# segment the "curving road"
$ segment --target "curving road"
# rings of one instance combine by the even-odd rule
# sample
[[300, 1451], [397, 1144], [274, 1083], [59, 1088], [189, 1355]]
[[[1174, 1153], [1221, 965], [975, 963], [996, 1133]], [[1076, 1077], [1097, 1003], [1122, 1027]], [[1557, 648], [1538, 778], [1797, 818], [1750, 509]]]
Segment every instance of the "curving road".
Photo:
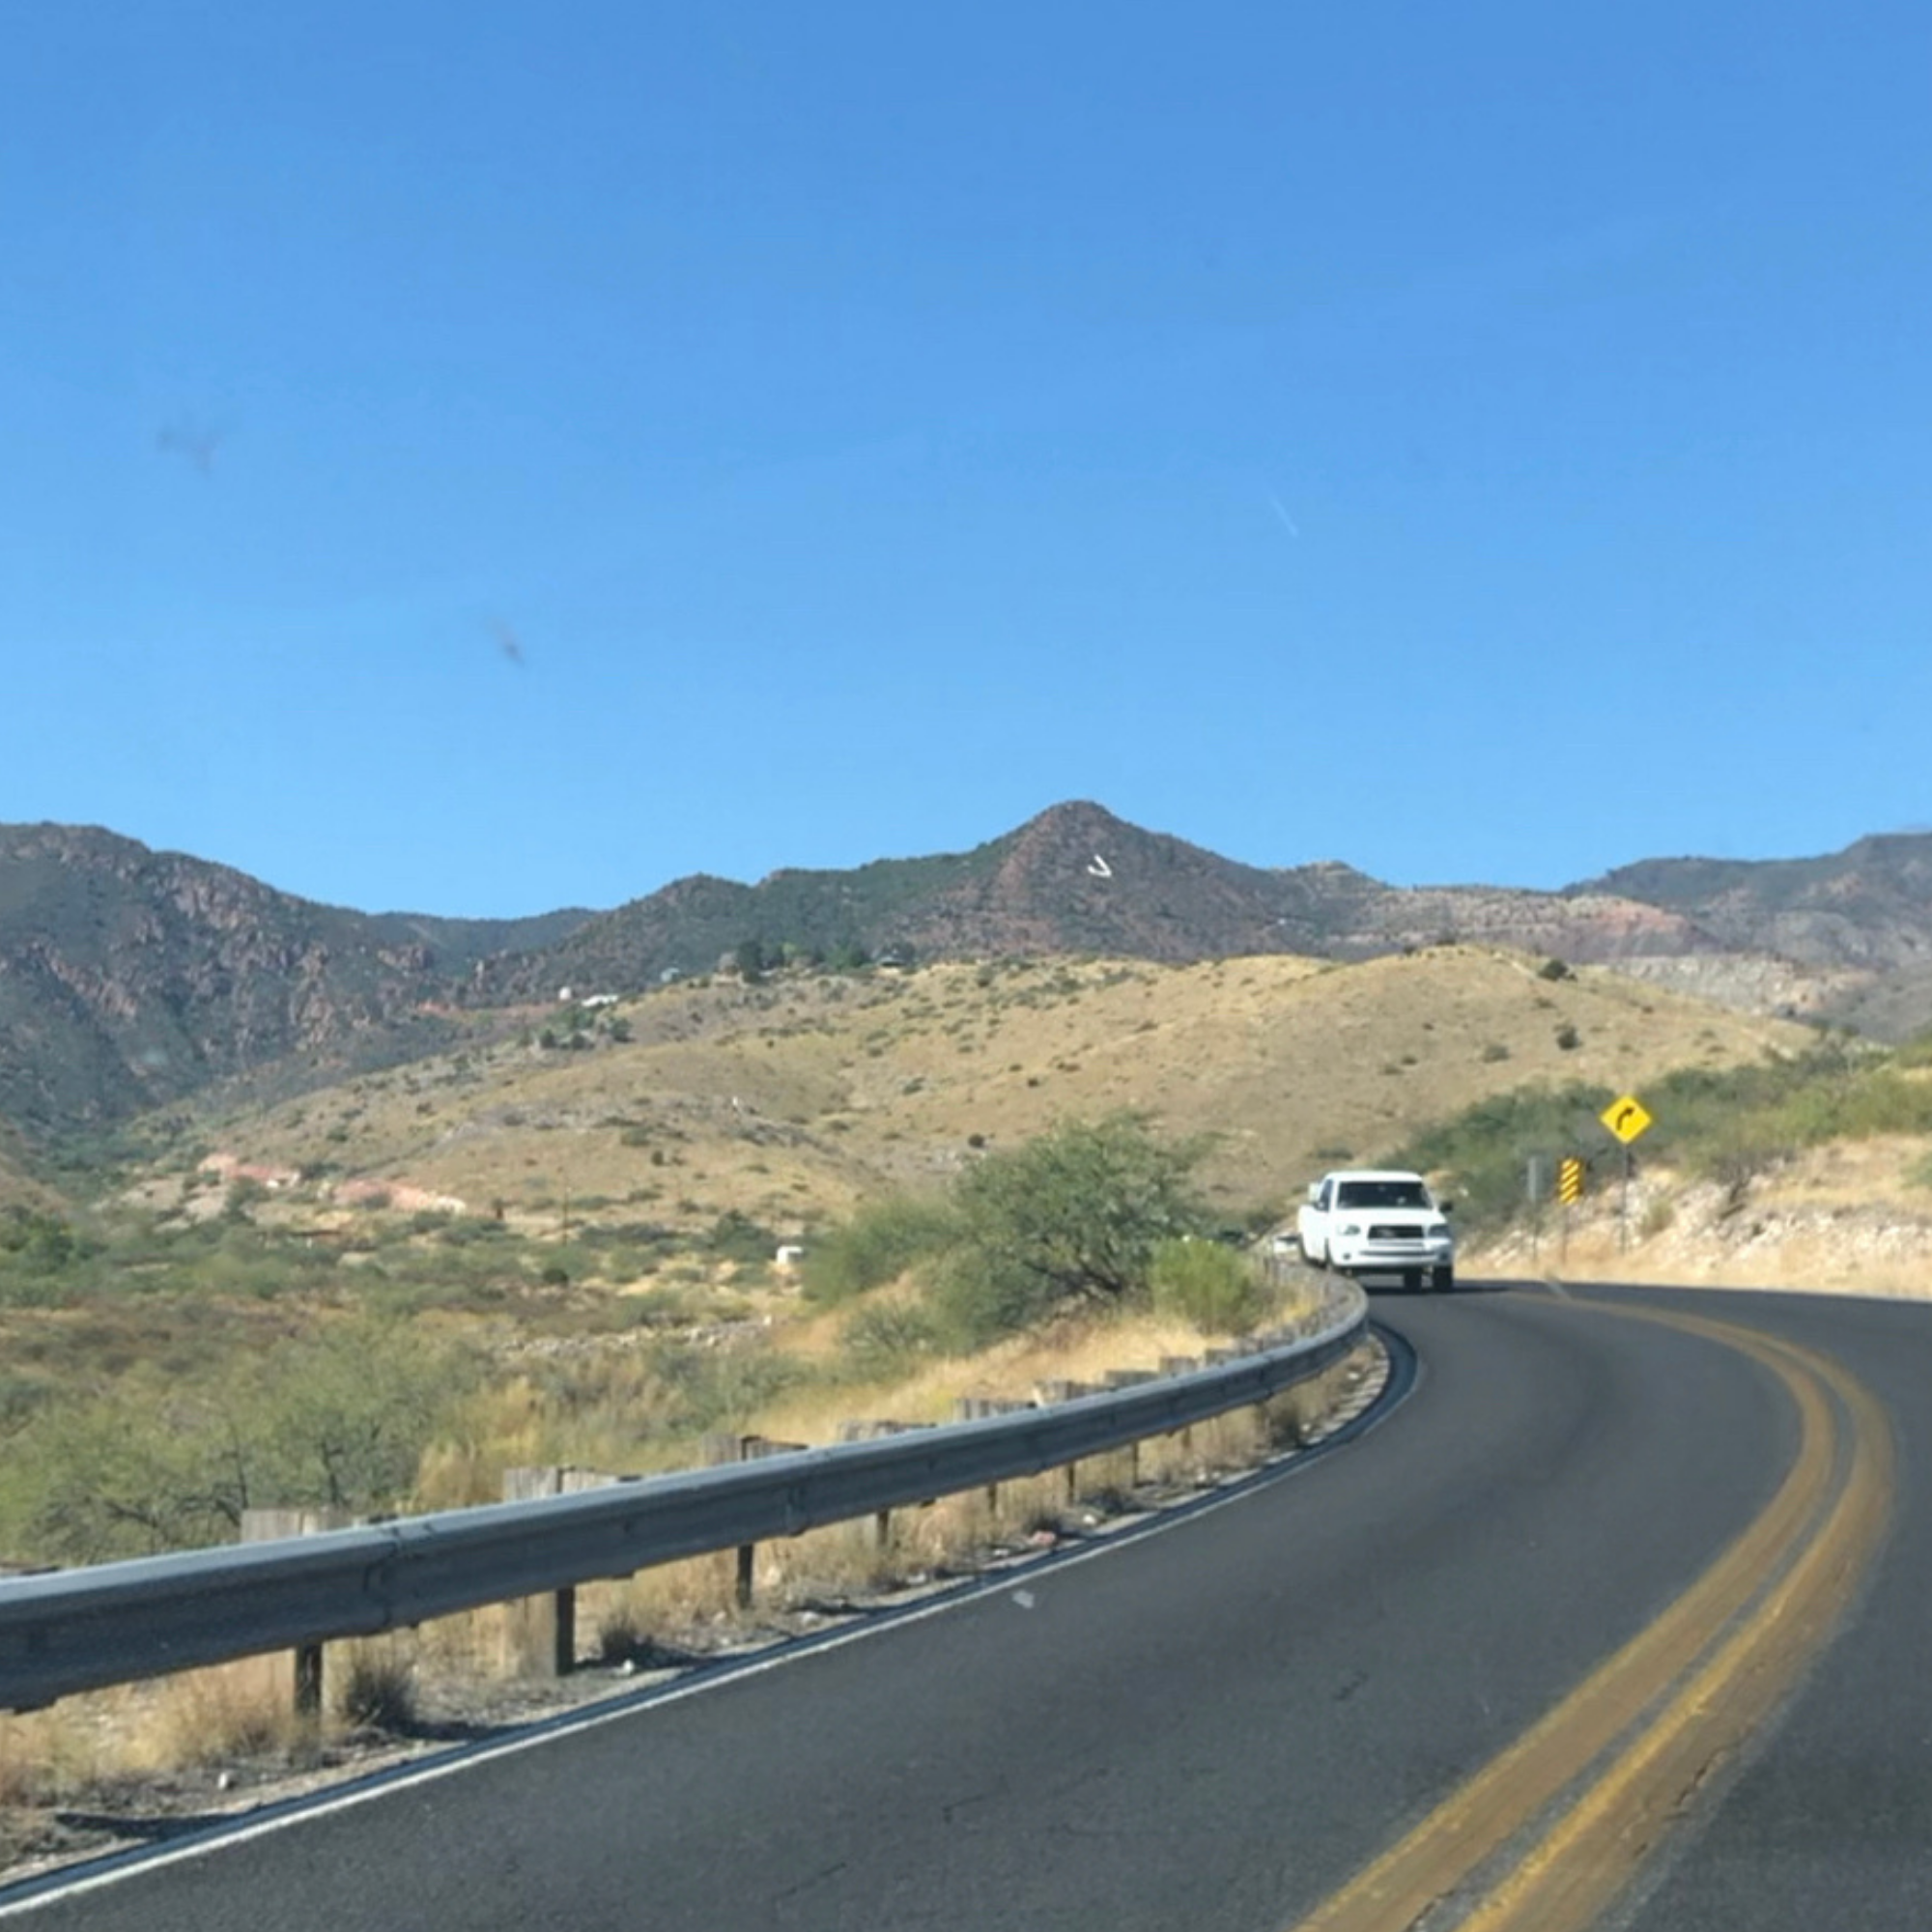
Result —
[[693, 1694], [315, 1810], [66, 1892], [0, 1903], [0, 1922], [95, 1932], [298, 1928], [1109, 1927], [1388, 1932], [1416, 1923], [1484, 1932], [1590, 1924], [1767, 1932], [1932, 1924], [1932, 1310], [1818, 1297], [1535, 1289], [1378, 1301], [1421, 1364], [1414, 1392], [1375, 1430], [1302, 1470], [1121, 1548], [1012, 1578], [983, 1596]]

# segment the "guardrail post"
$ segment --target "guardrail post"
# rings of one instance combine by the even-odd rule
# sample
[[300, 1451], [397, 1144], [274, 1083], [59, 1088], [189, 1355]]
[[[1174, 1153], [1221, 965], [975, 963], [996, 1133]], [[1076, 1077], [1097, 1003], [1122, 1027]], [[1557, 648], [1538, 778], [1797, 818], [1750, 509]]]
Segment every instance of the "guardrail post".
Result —
[[[577, 1629], [577, 1590], [567, 1584], [554, 1591], [504, 1604], [504, 1666], [511, 1674], [548, 1679], [567, 1676], [576, 1669]], [[568, 1465], [517, 1466], [504, 1470], [502, 1494], [505, 1502], [526, 1501], [611, 1487], [622, 1480], [616, 1476]]]
[[[1203, 1366], [1202, 1358], [1190, 1356], [1161, 1355], [1160, 1360], [1160, 1373], [1164, 1376], [1179, 1376], [1194, 1373]], [[1193, 1447], [1193, 1431], [1191, 1426], [1185, 1426], [1177, 1433], [1179, 1445], [1183, 1454], [1191, 1454]]]
[[[350, 1510], [339, 1508], [315, 1509], [247, 1509], [241, 1514], [240, 1538], [242, 1542], [261, 1542], [311, 1535], [352, 1526], [355, 1520]], [[325, 1682], [324, 1645], [317, 1643], [298, 1646], [292, 1654], [292, 1705], [297, 1719], [305, 1724], [318, 1720], [322, 1715]]]
[[[707, 1460], [714, 1463], [753, 1461], [773, 1456], [799, 1452], [810, 1445], [779, 1440], [753, 1434], [733, 1436], [713, 1435], [705, 1438]], [[755, 1545], [747, 1544], [736, 1548], [733, 1601], [739, 1611], [750, 1609], [753, 1602]]]
[[[1145, 1384], [1158, 1378], [1154, 1372], [1133, 1369], [1117, 1369], [1106, 1372], [1105, 1386], [1111, 1392]], [[1125, 1452], [1127, 1470], [1126, 1487], [1129, 1492], [1138, 1487], [1140, 1478], [1139, 1440], [1126, 1444]]]
[[[570, 1675], [576, 1664], [576, 1588], [567, 1586], [554, 1591], [504, 1603], [502, 1634], [503, 1668], [512, 1675], [549, 1679]], [[612, 1479], [590, 1477], [587, 1473], [555, 1465], [515, 1466], [503, 1472], [502, 1494], [504, 1502], [520, 1502], [558, 1495], [579, 1488], [599, 1487]]]
[[[1094, 1385], [1068, 1378], [1047, 1378], [1036, 1384], [1036, 1400], [1042, 1405], [1055, 1404], [1078, 1399], [1095, 1393]], [[1070, 1504], [1077, 1499], [1078, 1461], [1063, 1465], [1063, 1492], [1065, 1503]]]
[[[1023, 1406], [983, 1397], [967, 1396], [956, 1398], [954, 1406], [954, 1420], [961, 1422], [975, 1420], [1005, 1412], [1014, 1407]], [[983, 1493], [988, 1513], [997, 1514], [999, 1505], [999, 1484], [995, 1482], [985, 1485]]]

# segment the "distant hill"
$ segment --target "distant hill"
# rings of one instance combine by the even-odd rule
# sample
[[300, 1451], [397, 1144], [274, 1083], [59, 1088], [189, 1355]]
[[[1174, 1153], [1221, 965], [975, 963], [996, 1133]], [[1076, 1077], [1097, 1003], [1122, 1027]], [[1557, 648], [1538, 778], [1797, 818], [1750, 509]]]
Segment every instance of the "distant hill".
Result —
[[451, 921], [406, 914], [371, 915], [323, 906], [276, 891], [232, 868], [148, 847], [96, 827], [0, 826], [0, 1117], [35, 1141], [108, 1124], [145, 1107], [171, 1101], [218, 1078], [300, 1051], [324, 1051], [344, 1064], [428, 1049], [440, 1037], [434, 1005], [479, 955], [509, 946], [553, 943], [587, 915], [567, 912], [516, 922]]
[[1904, 834], [1865, 838], [1834, 855], [1808, 859], [1751, 862], [1687, 858], [1647, 860], [1619, 868], [1571, 894], [1602, 893], [1635, 899], [1681, 915], [1725, 951], [1773, 954], [1805, 966], [1887, 971], [1932, 968], [1932, 834]]
[[1574, 895], [1606, 893], [1643, 901], [1684, 918], [1714, 944], [1720, 960], [1736, 961], [1736, 971], [1710, 978], [1710, 969], [1685, 965], [1658, 970], [1650, 976], [1744, 1005], [1767, 987], [1766, 963], [1780, 962], [1795, 971], [1784, 982], [1801, 993], [1797, 1004], [1812, 1018], [1844, 1024], [1883, 1039], [1899, 1040], [1932, 1028], [1932, 834], [1909, 833], [1863, 838], [1839, 852], [1815, 858], [1757, 862], [1681, 858], [1641, 861], [1571, 890]]
[[1095, 803], [1058, 805], [1013, 831], [963, 854], [878, 862], [847, 871], [780, 870], [753, 887], [707, 877], [688, 878], [584, 923], [557, 945], [484, 962], [475, 968], [465, 997], [477, 1004], [554, 998], [560, 988], [619, 992], [640, 989], [667, 975], [708, 971], [744, 940], [829, 952], [847, 947], [932, 959], [1086, 953], [1180, 963], [1206, 958], [1285, 952], [1318, 957], [1363, 958], [1457, 938], [1605, 962], [1638, 952], [1677, 953], [1718, 950], [1687, 921], [1666, 910], [1604, 894], [1571, 895], [1480, 888], [1404, 889], [1387, 886], [1341, 863], [1258, 868], [1122, 820]]
[[693, 875], [606, 913], [569, 909], [515, 921], [467, 921], [319, 906], [209, 861], [153, 850], [102, 829], [0, 825], [0, 1117], [25, 1148], [91, 1132], [222, 1081], [262, 1072], [274, 1092], [433, 1051], [489, 1009], [635, 991], [710, 971], [747, 941], [813, 954], [986, 959], [1080, 954], [1170, 963], [1273, 953], [1355, 961], [1458, 941], [1619, 969], [1747, 1010], [1841, 1019], [1892, 1038], [1932, 1023], [1932, 835], [1871, 838], [1828, 858], [1759, 863], [1682, 859], [1643, 861], [1558, 893], [1466, 886], [1393, 887], [1338, 862], [1261, 868], [1124, 822], [1096, 804], [1073, 801], [964, 853], [881, 860], [847, 870], [781, 869], [755, 885]]

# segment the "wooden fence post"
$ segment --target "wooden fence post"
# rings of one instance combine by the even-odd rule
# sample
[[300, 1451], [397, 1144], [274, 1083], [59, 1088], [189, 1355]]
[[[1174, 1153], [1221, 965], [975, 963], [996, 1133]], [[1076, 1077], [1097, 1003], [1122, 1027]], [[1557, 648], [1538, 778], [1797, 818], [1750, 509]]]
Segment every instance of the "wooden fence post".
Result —
[[[572, 1585], [554, 1591], [508, 1602], [503, 1606], [503, 1667], [510, 1675], [547, 1679], [562, 1678], [576, 1668], [577, 1634], [577, 1591]], [[509, 1467], [503, 1474], [502, 1497], [505, 1502], [527, 1501], [611, 1486], [619, 1478], [562, 1464]]]
[[[754, 1460], [801, 1451], [810, 1445], [768, 1438], [755, 1435], [732, 1435], [713, 1433], [703, 1439], [707, 1462], [714, 1464]], [[755, 1544], [740, 1545], [735, 1551], [734, 1605], [742, 1612], [753, 1605]]]
[[[263, 1542], [308, 1535], [355, 1526], [357, 1520], [345, 1508], [313, 1509], [247, 1509], [242, 1512], [239, 1539], [243, 1542]], [[323, 1707], [325, 1681], [324, 1645], [317, 1643], [298, 1646], [292, 1654], [292, 1705], [298, 1719], [307, 1724], [320, 1719]]]

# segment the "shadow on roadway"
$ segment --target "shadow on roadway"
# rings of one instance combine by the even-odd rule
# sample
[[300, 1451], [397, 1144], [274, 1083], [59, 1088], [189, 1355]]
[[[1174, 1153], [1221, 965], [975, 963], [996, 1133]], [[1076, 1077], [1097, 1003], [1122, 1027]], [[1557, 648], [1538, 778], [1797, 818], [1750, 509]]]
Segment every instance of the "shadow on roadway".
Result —
[[1408, 1287], [1397, 1276], [1358, 1276], [1358, 1285], [1374, 1299], [1388, 1297], [1427, 1299], [1440, 1299], [1478, 1294], [1500, 1293], [1528, 1289], [1541, 1290], [1545, 1285], [1539, 1281], [1502, 1279], [1494, 1280], [1478, 1280], [1459, 1276], [1453, 1288], [1445, 1291], [1423, 1285]]

